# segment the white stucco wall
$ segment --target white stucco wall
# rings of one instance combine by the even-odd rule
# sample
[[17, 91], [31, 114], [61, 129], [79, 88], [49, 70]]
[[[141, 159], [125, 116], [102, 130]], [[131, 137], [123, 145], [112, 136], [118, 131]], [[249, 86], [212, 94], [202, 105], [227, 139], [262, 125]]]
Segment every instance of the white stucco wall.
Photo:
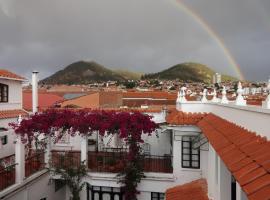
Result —
[[39, 177], [19, 188], [14, 192], [11, 193], [6, 196], [1, 198], [1, 199], [6, 200], [39, 200], [43, 198], [47, 198], [47, 200], [60, 200], [65, 199], [65, 187], [61, 188], [59, 191], [55, 192], [55, 187], [53, 181], [50, 185], [49, 182], [49, 174], [47, 173]]
[[11, 155], [15, 153], [15, 146], [14, 142], [16, 138], [16, 136], [13, 130], [13, 129], [10, 128], [8, 124], [11, 122], [14, 122], [18, 119], [16, 118], [12, 118], [8, 119], [1, 119], [0, 122], [0, 127], [3, 127], [8, 129], [8, 131], [6, 131], [0, 132], [0, 137], [6, 135], [8, 136], [8, 144], [4, 145], [1, 145], [0, 143], [0, 158], [5, 157]]
[[201, 132], [199, 128], [195, 126], [178, 126], [176, 127], [171, 127], [173, 130], [174, 135], [173, 142], [173, 173], [176, 179], [174, 184], [177, 185], [181, 185], [202, 178], [207, 178], [208, 174], [208, 151], [200, 151], [200, 169], [194, 169], [182, 168], [182, 162], [181, 164], [182, 156], [182, 136], [189, 135], [197, 135]]
[[9, 80], [4, 79], [0, 79], [0, 83], [1, 83], [5, 84], [9, 86], [9, 92], [8, 103], [0, 103], [0, 110], [20, 109], [22, 109], [22, 83], [21, 81]]
[[231, 122], [235, 123], [244, 127], [252, 131], [254, 131], [263, 136], [266, 136], [270, 140], [270, 131], [269, 133], [270, 127], [270, 109], [264, 109], [258, 106], [236, 106], [232, 104], [209, 103], [193, 102], [186, 103], [182, 103], [177, 105], [177, 109], [186, 112], [204, 112], [209, 113], [211, 112]]

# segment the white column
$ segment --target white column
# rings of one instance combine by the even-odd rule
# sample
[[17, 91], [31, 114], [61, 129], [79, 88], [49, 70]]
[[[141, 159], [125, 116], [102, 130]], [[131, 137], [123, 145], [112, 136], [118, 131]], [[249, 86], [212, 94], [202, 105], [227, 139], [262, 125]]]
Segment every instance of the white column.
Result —
[[16, 183], [22, 183], [25, 177], [25, 146], [22, 142], [21, 140], [21, 136], [18, 136], [16, 140], [15, 149], [15, 163], [17, 164], [15, 168], [15, 171]]
[[246, 195], [243, 191], [241, 187], [237, 181], [236, 184], [236, 195], [237, 195], [236, 199], [239, 200], [248, 200], [247, 196]]
[[208, 181], [207, 179], [208, 185], [208, 196], [213, 199], [215, 199], [215, 195], [216, 183], [215, 184], [216, 177], [215, 179], [216, 171], [216, 167], [218, 167], [214, 164], [216, 163], [215, 161], [216, 155], [215, 151], [212, 146], [213, 145], [209, 144], [209, 148], [208, 163]]
[[82, 138], [81, 136], [81, 160], [83, 163], [84, 161], [86, 166], [87, 166], [88, 158], [88, 138], [87, 136], [83, 136]]
[[219, 156], [218, 161], [218, 179], [219, 177], [218, 184], [218, 200], [226, 200], [231, 199], [231, 174]]
[[263, 108], [270, 109], [270, 92], [266, 99], [267, 100], [263, 101], [262, 106]]
[[32, 112], [34, 113], [38, 112], [38, 79], [37, 75], [38, 77], [38, 73], [37, 71], [33, 71], [32, 74]]
[[51, 158], [51, 138], [49, 135], [47, 138], [47, 142], [45, 155], [45, 159], [46, 167], [49, 167], [49, 163]]

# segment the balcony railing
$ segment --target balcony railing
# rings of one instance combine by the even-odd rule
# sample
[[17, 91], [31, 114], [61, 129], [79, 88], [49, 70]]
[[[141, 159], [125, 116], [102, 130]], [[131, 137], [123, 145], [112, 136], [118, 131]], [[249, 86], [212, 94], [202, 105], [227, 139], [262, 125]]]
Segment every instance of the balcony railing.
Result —
[[108, 172], [117, 173], [121, 171], [125, 167], [126, 163], [126, 157], [127, 153], [125, 152], [88, 152], [88, 167], [90, 171], [95, 172]]
[[[126, 160], [127, 152], [123, 151], [111, 152], [113, 151], [100, 152], [96, 152], [88, 151], [88, 167], [89, 171], [94, 172], [105, 172], [118, 173], [122, 171], [125, 167], [127, 162]], [[142, 157], [142, 163], [145, 172], [169, 173], [172, 173], [173, 170], [172, 165], [172, 156], [160, 156], [148, 155]], [[78, 167], [81, 162], [81, 156], [79, 151], [52, 151], [52, 165], [58, 168], [69, 166]]]
[[13, 164], [4, 168], [0, 168], [0, 191], [1, 191], [14, 184], [15, 184], [15, 168], [16, 164]]
[[150, 172], [167, 173], [171, 173], [173, 172], [172, 161], [172, 156], [167, 155], [165, 156], [145, 155], [147, 156], [144, 156], [143, 161], [144, 171], [146, 172]]
[[25, 163], [25, 177], [28, 177], [37, 172], [45, 168], [44, 156], [45, 152], [41, 151], [43, 152], [36, 152], [32, 155], [26, 158]]
[[51, 152], [52, 160], [52, 166], [58, 168], [70, 166], [74, 167], [78, 167], [81, 163], [81, 152], [79, 151], [53, 151]]

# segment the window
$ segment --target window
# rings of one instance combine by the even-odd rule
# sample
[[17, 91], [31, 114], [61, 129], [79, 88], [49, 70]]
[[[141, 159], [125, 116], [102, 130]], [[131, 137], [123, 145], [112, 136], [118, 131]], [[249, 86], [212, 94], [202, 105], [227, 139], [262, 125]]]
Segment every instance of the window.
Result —
[[110, 187], [90, 186], [92, 185], [87, 184], [87, 200], [122, 200], [124, 199], [123, 194], [122, 188]]
[[8, 85], [2, 84], [0, 82], [0, 102], [8, 102]]
[[194, 136], [183, 136], [182, 139], [182, 168], [188, 168], [199, 169], [200, 167], [200, 149], [193, 149], [192, 146], [192, 140], [196, 137]]
[[1, 141], [2, 145], [6, 145], [8, 142], [8, 136], [6, 135], [1, 137]]
[[165, 194], [163, 193], [152, 192], [151, 195], [151, 200], [165, 200]]

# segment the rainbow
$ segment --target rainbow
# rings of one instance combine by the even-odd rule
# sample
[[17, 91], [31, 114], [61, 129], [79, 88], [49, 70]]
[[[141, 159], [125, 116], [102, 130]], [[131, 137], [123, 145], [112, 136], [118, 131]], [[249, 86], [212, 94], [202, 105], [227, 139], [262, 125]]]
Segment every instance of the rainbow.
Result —
[[228, 48], [226, 46], [223, 40], [210, 26], [204, 19], [193, 10], [185, 4], [181, 1], [183, 0], [171, 0], [172, 3], [194, 19], [215, 41], [222, 50], [224, 54], [228, 60], [231, 65], [237, 76], [240, 80], [245, 80], [244, 76], [240, 68], [235, 59]]

